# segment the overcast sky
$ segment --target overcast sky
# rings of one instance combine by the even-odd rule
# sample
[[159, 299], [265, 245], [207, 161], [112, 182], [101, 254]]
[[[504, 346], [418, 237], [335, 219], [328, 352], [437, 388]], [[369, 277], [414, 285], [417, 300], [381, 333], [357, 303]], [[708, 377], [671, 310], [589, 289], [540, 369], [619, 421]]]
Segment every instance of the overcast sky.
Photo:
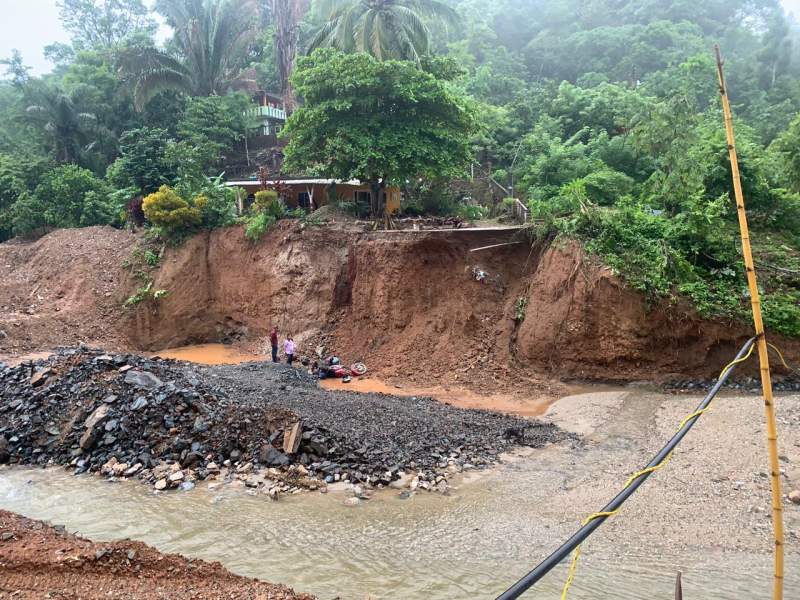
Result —
[[[3, 18], [0, 22], [0, 58], [10, 57], [12, 49], [17, 48], [22, 54], [25, 64], [32, 67], [35, 74], [45, 73], [52, 69], [52, 64], [45, 60], [43, 54], [43, 47], [56, 41], [69, 42], [69, 36], [63, 29], [59, 20], [55, 0], [0, 0], [0, 6], [3, 10]], [[782, 0], [782, 4], [800, 20], [800, 0]]]

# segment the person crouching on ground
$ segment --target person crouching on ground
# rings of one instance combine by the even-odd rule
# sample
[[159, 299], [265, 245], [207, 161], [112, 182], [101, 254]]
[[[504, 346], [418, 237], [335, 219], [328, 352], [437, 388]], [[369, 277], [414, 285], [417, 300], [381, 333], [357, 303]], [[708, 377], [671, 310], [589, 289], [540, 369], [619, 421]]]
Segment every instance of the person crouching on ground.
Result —
[[293, 362], [295, 350], [295, 345], [293, 339], [291, 335], [287, 335], [287, 337], [284, 343], [284, 353], [286, 354], [287, 362], [291, 367]]
[[279, 362], [278, 357], [278, 332], [277, 327], [273, 326], [270, 334], [271, 352], [273, 364]]

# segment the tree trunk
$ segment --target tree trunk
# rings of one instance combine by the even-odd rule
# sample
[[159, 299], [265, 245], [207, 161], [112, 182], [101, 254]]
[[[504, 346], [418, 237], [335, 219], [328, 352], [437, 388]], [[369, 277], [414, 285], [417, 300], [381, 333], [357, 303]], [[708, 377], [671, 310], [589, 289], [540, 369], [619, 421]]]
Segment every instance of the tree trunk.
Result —
[[378, 222], [386, 216], [385, 210], [386, 204], [386, 179], [384, 178], [377, 181], [373, 181], [371, 184], [371, 200], [370, 205], [371, 216]]
[[290, 77], [295, 65], [299, 35], [299, 24], [308, 8], [309, 0], [269, 0], [274, 29], [274, 45], [279, 81], [283, 98], [288, 110], [295, 108], [296, 102], [290, 82]]

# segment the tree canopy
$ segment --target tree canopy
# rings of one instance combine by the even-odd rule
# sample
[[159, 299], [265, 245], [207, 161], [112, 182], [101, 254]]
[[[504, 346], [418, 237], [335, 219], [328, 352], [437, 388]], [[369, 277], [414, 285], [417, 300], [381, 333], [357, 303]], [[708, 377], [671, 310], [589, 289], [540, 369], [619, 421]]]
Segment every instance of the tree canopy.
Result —
[[285, 133], [289, 141], [286, 149], [287, 169], [299, 172], [314, 172], [345, 180], [356, 179], [376, 184], [380, 182], [398, 184], [419, 177], [462, 177], [470, 160], [470, 136], [475, 130], [476, 119], [471, 106], [443, 81], [407, 62], [397, 61], [380, 61], [366, 53], [348, 54], [322, 49], [301, 60], [293, 78], [294, 87], [306, 101], [290, 118]]

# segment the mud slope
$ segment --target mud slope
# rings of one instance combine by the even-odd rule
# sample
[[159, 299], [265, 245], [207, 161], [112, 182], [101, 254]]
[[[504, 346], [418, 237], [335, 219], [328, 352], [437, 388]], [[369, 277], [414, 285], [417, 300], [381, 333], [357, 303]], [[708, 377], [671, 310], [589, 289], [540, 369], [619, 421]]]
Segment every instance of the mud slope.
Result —
[[[83, 339], [148, 350], [197, 342], [239, 339], [256, 344], [273, 323], [311, 345], [322, 339], [344, 357], [365, 360], [378, 375], [426, 382], [463, 383], [492, 390], [509, 382], [535, 382], [546, 376], [620, 381], [675, 376], [713, 376], [748, 335], [747, 326], [704, 321], [685, 305], [648, 307], [640, 295], [624, 287], [617, 278], [585, 256], [577, 245], [557, 245], [537, 251], [522, 243], [473, 253], [468, 250], [502, 241], [496, 234], [463, 231], [450, 234], [362, 233], [303, 227], [287, 221], [268, 233], [258, 245], [248, 241], [239, 227], [198, 234], [178, 248], [167, 250], [155, 279], [155, 288], [169, 290], [168, 297], [127, 310], [120, 306], [137, 285], [121, 266], [138, 241], [133, 234], [101, 228], [55, 232], [32, 244], [0, 244], [0, 330], [0, 352], [19, 353]], [[779, 341], [792, 357], [798, 357], [798, 342]], [[478, 266], [487, 276], [478, 282], [472, 271]], [[515, 317], [523, 304], [525, 317], [520, 323]], [[33, 315], [25, 312], [34, 297]]]
[[82, 341], [118, 345], [125, 343], [128, 337], [119, 331], [120, 306], [127, 296], [128, 277], [121, 265], [138, 243], [137, 238], [129, 233], [108, 227], [94, 227], [85, 229], [57, 230], [31, 244], [13, 241], [0, 244], [0, 353], [19, 353]]

